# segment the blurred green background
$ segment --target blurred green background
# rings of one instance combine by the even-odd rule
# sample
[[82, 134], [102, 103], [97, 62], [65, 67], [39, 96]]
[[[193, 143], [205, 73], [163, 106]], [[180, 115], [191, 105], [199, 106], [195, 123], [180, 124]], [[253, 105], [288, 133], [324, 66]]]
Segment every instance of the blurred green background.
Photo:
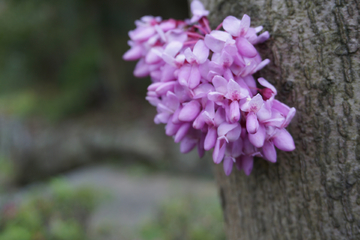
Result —
[[[219, 240], [225, 239], [222, 215], [215, 185], [206, 159], [199, 159], [196, 154], [180, 155], [178, 147], [165, 135], [163, 126], [157, 126], [152, 122], [156, 110], [145, 101], [146, 89], [150, 82], [150, 78], [136, 79], [132, 73], [136, 63], [123, 61], [122, 56], [128, 48], [128, 31], [135, 27], [134, 21], [145, 15], [162, 16], [164, 20], [169, 18], [180, 19], [188, 18], [188, 3], [184, 0], [136, 0], [130, 1], [96, 0], [0, 0], [0, 240], [74, 240], [97, 239], [107, 240], [138, 239], [148, 240], [163, 239]], [[134, 222], [129, 226], [125, 224], [132, 217]]]
[[188, 14], [187, 2], [180, 0], [171, 1], [159, 0], [113, 1], [56, 0], [52, 1], [38, 0], [2, 0], [0, 4], [0, 83], [1, 107], [10, 114], [26, 115], [31, 114], [40, 114], [54, 120], [62, 119], [72, 115], [80, 114], [92, 108], [100, 106], [122, 108], [120, 103], [137, 102], [145, 96], [148, 80], [135, 79], [131, 74], [135, 64], [122, 61], [122, 55], [128, 48], [128, 31], [135, 27], [134, 21], [144, 15], [158, 15], [164, 18], [172, 18], [185, 19]]

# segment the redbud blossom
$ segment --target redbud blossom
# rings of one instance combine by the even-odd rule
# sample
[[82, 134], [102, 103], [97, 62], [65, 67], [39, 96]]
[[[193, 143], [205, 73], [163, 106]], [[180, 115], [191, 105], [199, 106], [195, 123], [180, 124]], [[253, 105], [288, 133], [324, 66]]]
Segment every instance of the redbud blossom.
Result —
[[261, 157], [272, 163], [276, 162], [277, 157], [276, 148], [285, 151], [294, 151], [295, 145], [292, 137], [286, 129], [296, 112], [295, 108], [291, 108], [275, 99], [277, 92], [276, 88], [263, 78], [256, 79], [262, 87], [258, 87], [253, 75], [269, 63], [268, 59], [263, 60], [254, 45], [265, 41], [270, 37], [267, 31], [261, 33], [263, 26], [251, 27], [251, 18], [245, 14], [241, 20], [233, 16], [227, 16], [215, 31], [210, 29], [207, 17], [209, 13], [199, 0], [194, 0], [191, 4], [192, 20], [163, 20], [159, 17], [146, 16], [135, 22], [137, 28], [129, 32], [130, 39], [129, 44], [131, 48], [123, 55], [124, 60], [139, 60], [133, 74], [138, 77], [150, 76], [152, 83], [148, 88], [147, 99], [151, 105], [155, 106], [158, 112], [154, 120], [156, 124], [162, 123], [166, 124], [165, 129], [166, 134], [173, 137], [175, 142], [180, 143], [180, 151], [185, 154], [197, 146], [200, 157], [207, 151], [213, 149], [213, 159], [216, 164], [223, 162], [224, 173], [230, 176], [234, 164], [248, 176], [252, 171], [255, 157]]

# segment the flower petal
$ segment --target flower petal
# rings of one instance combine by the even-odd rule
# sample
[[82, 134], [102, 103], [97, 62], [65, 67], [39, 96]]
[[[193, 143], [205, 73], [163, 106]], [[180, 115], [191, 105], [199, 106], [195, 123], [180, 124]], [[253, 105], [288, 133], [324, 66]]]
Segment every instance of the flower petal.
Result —
[[245, 14], [244, 14], [241, 20], [240, 27], [240, 35], [245, 35], [250, 27], [251, 20], [249, 16]]
[[283, 124], [282, 125], [283, 128], [287, 127], [291, 121], [293, 117], [294, 117], [296, 113], [296, 109], [295, 108], [291, 108], [288, 114], [287, 115], [285, 120]]
[[228, 156], [227, 155], [224, 159], [223, 164], [223, 168], [226, 175], [229, 176], [231, 174], [233, 166], [234, 161], [232, 157]]
[[193, 100], [185, 104], [182, 110], [180, 111], [179, 116], [179, 120], [181, 121], [188, 122], [192, 121], [199, 115], [201, 108], [201, 107], [200, 103], [196, 100]]
[[230, 106], [229, 115], [228, 117], [231, 123], [234, 123], [239, 121], [240, 117], [240, 112], [239, 105], [238, 101], [235, 101], [231, 102]]
[[192, 89], [196, 87], [200, 84], [201, 77], [198, 65], [197, 64], [193, 64], [191, 67], [190, 76], [189, 74], [188, 82], [188, 86], [191, 90]]
[[249, 104], [250, 106], [250, 111], [257, 113], [261, 108], [264, 103], [262, 96], [259, 94], [258, 94], [252, 98]]
[[207, 134], [204, 141], [204, 149], [208, 151], [208, 150], [212, 149], [215, 145], [217, 138], [217, 132], [216, 128], [212, 127], [209, 127]]
[[261, 85], [267, 88], [271, 89], [274, 94], [277, 95], [277, 91], [276, 88], [265, 79], [263, 78], [259, 78], [258, 81]]
[[175, 57], [178, 52], [182, 49], [183, 45], [183, 43], [176, 41], [172, 41], [174, 42], [170, 42], [166, 47], [165, 46], [164, 53], [172, 57]]
[[239, 139], [241, 132], [241, 127], [239, 123], [237, 123], [237, 127], [236, 127], [230, 131], [226, 134], [226, 138], [227, 138], [229, 142], [233, 142]]
[[203, 128], [205, 124], [205, 120], [203, 112], [199, 114], [194, 121], [192, 126], [193, 126], [194, 129], [201, 129]]
[[221, 76], [217, 75], [213, 78], [212, 82], [217, 92], [224, 94], [228, 93], [227, 92], [227, 89], [228, 81], [224, 78]]
[[239, 126], [239, 123], [234, 123], [230, 124], [230, 123], [225, 122], [223, 123], [218, 127], [217, 132], [219, 137], [223, 137], [224, 136], [232, 130]]
[[191, 137], [186, 137], [181, 141], [180, 146], [180, 152], [183, 153], [187, 153], [191, 151], [197, 144], [198, 140], [197, 139], [189, 138]]
[[274, 144], [273, 143], [269, 141], [265, 141], [263, 146], [262, 149], [264, 157], [269, 161], [275, 163], [277, 158], [277, 155]]
[[223, 139], [218, 139], [216, 142], [215, 147], [213, 153], [213, 159], [215, 164], [219, 164], [222, 160], [224, 156], [226, 148], [226, 141]]
[[231, 156], [235, 158], [239, 157], [242, 154], [243, 144], [242, 138], [237, 138], [239, 139], [231, 143], [232, 144], [231, 149]]
[[295, 149], [295, 145], [292, 137], [289, 132], [285, 129], [280, 129], [275, 135], [273, 139], [273, 142], [276, 147], [281, 150], [286, 151], [292, 151]]
[[127, 61], [131, 61], [136, 60], [142, 57], [143, 50], [141, 46], [139, 45], [135, 45], [126, 52], [125, 53], [123, 56], [123, 59]]
[[240, 25], [241, 21], [235, 17], [233, 16], [227, 16], [223, 21], [223, 27], [225, 30], [226, 31], [231, 34], [231, 35], [236, 37], [239, 36], [240, 32]]
[[194, 99], [202, 98], [208, 95], [208, 93], [214, 91], [214, 88], [212, 84], [207, 83], [203, 83], [201, 84], [197, 87], [193, 89], [194, 97]]
[[185, 49], [184, 54], [187, 61], [191, 64], [195, 62], [196, 62], [197, 58], [194, 53], [193, 53], [189, 47]]
[[205, 44], [203, 40], [198, 40], [194, 47], [193, 52], [197, 59], [197, 63], [200, 64], [204, 63], [208, 58], [209, 54], [209, 49]]
[[257, 132], [253, 134], [249, 134], [248, 137], [249, 137], [249, 141], [256, 147], [259, 148], [263, 147], [266, 135], [266, 131], [264, 126], [261, 123], [260, 125]]
[[253, 45], [245, 38], [243, 37], [239, 37], [236, 42], [237, 47], [239, 52], [242, 56], [252, 58], [256, 56], [257, 55], [257, 51]]
[[253, 112], [249, 112], [247, 116], [246, 117], [246, 128], [249, 134], [254, 134], [258, 131], [259, 125], [259, 123], [256, 114]]
[[177, 82], [176, 81], [172, 81], [170, 82], [166, 82], [162, 83], [155, 91], [157, 95], [158, 94], [160, 96], [165, 94], [169, 91], [173, 91], [175, 84], [177, 84]]
[[166, 135], [171, 136], [175, 135], [178, 131], [181, 126], [181, 124], [175, 124], [171, 121], [168, 121], [167, 126], [166, 124], [165, 131]]
[[244, 156], [241, 156], [241, 162], [242, 168], [243, 170], [246, 175], [250, 175], [251, 172], [253, 168], [253, 163], [254, 161], [253, 156], [246, 155], [242, 155]]
[[189, 123], [183, 123], [180, 127], [176, 134], [174, 138], [175, 143], [181, 142], [180, 141], [184, 138], [191, 127], [191, 124]]
[[150, 72], [149, 70], [149, 66], [146, 64], [144, 59], [140, 59], [136, 65], [133, 73], [135, 75], [133, 76], [139, 77], [139, 78], [148, 76]]

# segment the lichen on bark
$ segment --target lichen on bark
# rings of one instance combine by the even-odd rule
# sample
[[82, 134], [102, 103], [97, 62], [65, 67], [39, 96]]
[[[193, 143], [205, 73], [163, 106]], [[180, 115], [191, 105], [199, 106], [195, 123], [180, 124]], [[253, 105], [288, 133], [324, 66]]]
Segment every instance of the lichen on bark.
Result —
[[278, 99], [297, 109], [296, 116], [288, 128], [294, 138], [297, 148], [294, 152], [286, 153], [278, 152], [278, 162], [273, 164], [260, 159], [255, 160], [254, 168], [249, 178], [240, 172], [234, 171], [229, 178], [225, 176], [221, 166], [217, 166], [216, 172], [226, 225], [228, 239], [257, 239], [360, 239], [360, 145], [360, 57], [359, 44], [360, 0], [254, 0], [250, 1], [240, 0], [201, 0], [211, 12], [209, 18], [213, 26], [218, 25], [228, 14], [240, 18], [246, 13], [252, 18], [252, 26], [263, 25], [265, 29], [271, 33], [271, 39], [257, 47], [263, 58], [269, 58], [272, 62], [257, 75], [264, 77], [279, 89]]

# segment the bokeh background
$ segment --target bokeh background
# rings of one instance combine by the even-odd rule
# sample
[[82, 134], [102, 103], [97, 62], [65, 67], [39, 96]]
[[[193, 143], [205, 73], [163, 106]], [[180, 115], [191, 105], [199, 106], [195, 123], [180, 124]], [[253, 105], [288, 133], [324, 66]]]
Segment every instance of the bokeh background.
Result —
[[155, 109], [145, 101], [146, 89], [150, 82], [149, 78], [137, 79], [131, 75], [136, 62], [124, 62], [121, 57], [127, 49], [128, 31], [135, 27], [134, 21], [144, 15], [152, 15], [178, 19], [188, 18], [189, 9], [186, 0], [143, 0], [123, 1], [105, 0], [101, 1], [89, 0], [0, 0], [0, 240], [148, 239], [224, 239], [222, 214], [211, 169], [211, 160], [209, 156], [199, 160], [196, 151], [186, 155], [179, 154], [179, 146], [166, 136], [163, 127], [154, 124]]

